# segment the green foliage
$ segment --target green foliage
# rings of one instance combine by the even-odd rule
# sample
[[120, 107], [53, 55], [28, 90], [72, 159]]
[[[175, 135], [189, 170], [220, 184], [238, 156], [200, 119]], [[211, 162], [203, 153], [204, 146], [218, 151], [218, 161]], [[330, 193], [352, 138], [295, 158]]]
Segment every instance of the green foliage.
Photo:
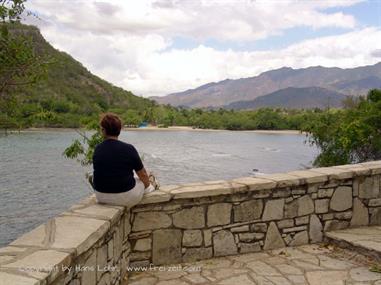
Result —
[[381, 90], [374, 89], [369, 92], [366, 98], [360, 99], [358, 103], [349, 108], [342, 110], [335, 110], [327, 112], [322, 112], [319, 116], [303, 127], [303, 130], [309, 133], [309, 142], [320, 148], [321, 152], [313, 163], [318, 166], [327, 166], [352, 163], [357, 163], [372, 160], [381, 159]]
[[12, 129], [17, 129], [21, 127], [17, 122], [16, 120], [10, 117], [3, 113], [0, 113], [0, 129], [5, 129], [3, 130]]
[[165, 107], [167, 112], [155, 118], [155, 122], [158, 124], [167, 125], [182, 125], [191, 126], [197, 128], [208, 129], [247, 130], [255, 130], [259, 129], [266, 130], [273, 130], [292, 129], [299, 130], [306, 120], [306, 118], [313, 117], [315, 113], [321, 111], [301, 110], [268, 109], [261, 109], [253, 111], [238, 111], [219, 109], [221, 110], [185, 109], [180, 109]]
[[94, 133], [89, 136], [84, 132], [78, 130], [77, 132], [81, 135], [82, 139], [81, 140], [77, 139], [73, 141], [73, 142], [70, 146], [66, 148], [63, 154], [66, 158], [76, 159], [83, 165], [87, 165], [92, 164], [92, 160], [94, 152], [96, 146], [103, 141], [103, 137], [98, 127]]

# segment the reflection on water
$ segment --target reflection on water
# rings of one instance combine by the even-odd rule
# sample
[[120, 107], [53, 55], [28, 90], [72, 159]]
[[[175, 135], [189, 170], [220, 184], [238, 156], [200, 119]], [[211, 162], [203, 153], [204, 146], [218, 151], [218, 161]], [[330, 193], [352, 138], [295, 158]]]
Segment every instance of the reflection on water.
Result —
[[[129, 131], [122, 133], [121, 139], [135, 145], [143, 158], [147, 168], [154, 171], [162, 185], [209, 180], [229, 179], [253, 174], [253, 169], [257, 169], [257, 173], [272, 173], [300, 169], [311, 162], [316, 154], [316, 150], [304, 144], [304, 136], [290, 134], [270, 134], [247, 132], [234, 132], [224, 131], [218, 132], [158, 131]], [[90, 168], [83, 168], [77, 162], [66, 159], [61, 155], [63, 151], [77, 135], [74, 131], [51, 131], [47, 132], [27, 132], [5, 136], [0, 134], [0, 246], [7, 244], [23, 233], [28, 231], [68, 208], [71, 204], [92, 193], [85, 181], [84, 174]]]

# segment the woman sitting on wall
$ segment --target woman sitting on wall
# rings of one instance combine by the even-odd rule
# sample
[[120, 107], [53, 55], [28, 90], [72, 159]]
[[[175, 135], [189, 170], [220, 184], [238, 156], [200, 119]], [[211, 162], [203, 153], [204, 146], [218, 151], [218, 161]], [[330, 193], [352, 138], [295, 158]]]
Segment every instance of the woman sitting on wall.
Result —
[[[104, 139], [104, 141], [97, 146], [94, 152], [93, 159], [93, 166], [94, 170], [92, 184], [95, 191], [96, 198], [99, 203], [103, 203], [124, 206], [130, 208], [139, 203], [145, 193], [155, 190], [155, 187], [151, 184], [150, 179], [137, 151], [133, 145], [117, 140], [122, 127], [122, 123], [120, 119], [117, 115], [110, 113], [105, 113], [101, 120], [100, 125]], [[139, 178], [134, 179], [134, 170]]]

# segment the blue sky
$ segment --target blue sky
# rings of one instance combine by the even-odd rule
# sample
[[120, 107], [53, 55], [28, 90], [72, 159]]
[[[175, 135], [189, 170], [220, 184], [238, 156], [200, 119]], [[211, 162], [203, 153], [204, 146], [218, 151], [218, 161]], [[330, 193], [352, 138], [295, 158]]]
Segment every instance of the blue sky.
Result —
[[44, 36], [54, 47], [67, 52], [82, 63], [95, 74], [117, 85], [143, 96], [161, 96], [229, 78], [232, 79], [255, 76], [265, 71], [283, 67], [301, 68], [318, 65], [332, 67], [348, 68], [381, 62], [381, 0], [166, 0], [34, 0], [27, 2], [27, 8], [37, 13], [41, 19], [28, 19], [29, 22], [38, 26]]
[[381, 27], [381, 0], [367, 0], [369, 1], [364, 1], [353, 5], [348, 7], [338, 7], [323, 9], [323, 11], [330, 13], [341, 12], [349, 14], [355, 17], [360, 24], [366, 26], [376, 26]]
[[237, 51], [274, 50], [284, 48], [294, 43], [296, 43], [302, 40], [312, 39], [326, 36], [330, 36], [344, 34], [352, 29], [346, 28], [326, 28], [314, 29], [310, 27], [295, 27], [283, 31], [282, 34], [271, 36], [265, 39], [261, 39], [249, 42], [221, 41], [214, 39], [210, 39], [202, 41], [198, 41], [192, 38], [180, 37], [174, 37], [172, 46], [169, 46], [167, 50], [176, 49], [192, 49], [202, 44], [208, 47], [223, 51], [231, 49]]

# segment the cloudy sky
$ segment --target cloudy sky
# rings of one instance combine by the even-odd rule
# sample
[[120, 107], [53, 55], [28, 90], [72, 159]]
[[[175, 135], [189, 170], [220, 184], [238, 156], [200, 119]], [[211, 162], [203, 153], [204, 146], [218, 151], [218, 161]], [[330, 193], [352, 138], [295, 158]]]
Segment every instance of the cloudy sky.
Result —
[[197, 87], [208, 82], [254, 76], [264, 71], [285, 66], [296, 68], [320, 65], [329, 67], [336, 66], [345, 68], [372, 64], [381, 61], [381, 0], [297, 0], [293, 1], [283, 0], [146, 0], [28, 0], [27, 9], [37, 14], [39, 18], [28, 18], [28, 22], [39, 26], [44, 37], [55, 47], [70, 54], [95, 74], [119, 86], [145, 97], [166, 95], [170, 93]]

